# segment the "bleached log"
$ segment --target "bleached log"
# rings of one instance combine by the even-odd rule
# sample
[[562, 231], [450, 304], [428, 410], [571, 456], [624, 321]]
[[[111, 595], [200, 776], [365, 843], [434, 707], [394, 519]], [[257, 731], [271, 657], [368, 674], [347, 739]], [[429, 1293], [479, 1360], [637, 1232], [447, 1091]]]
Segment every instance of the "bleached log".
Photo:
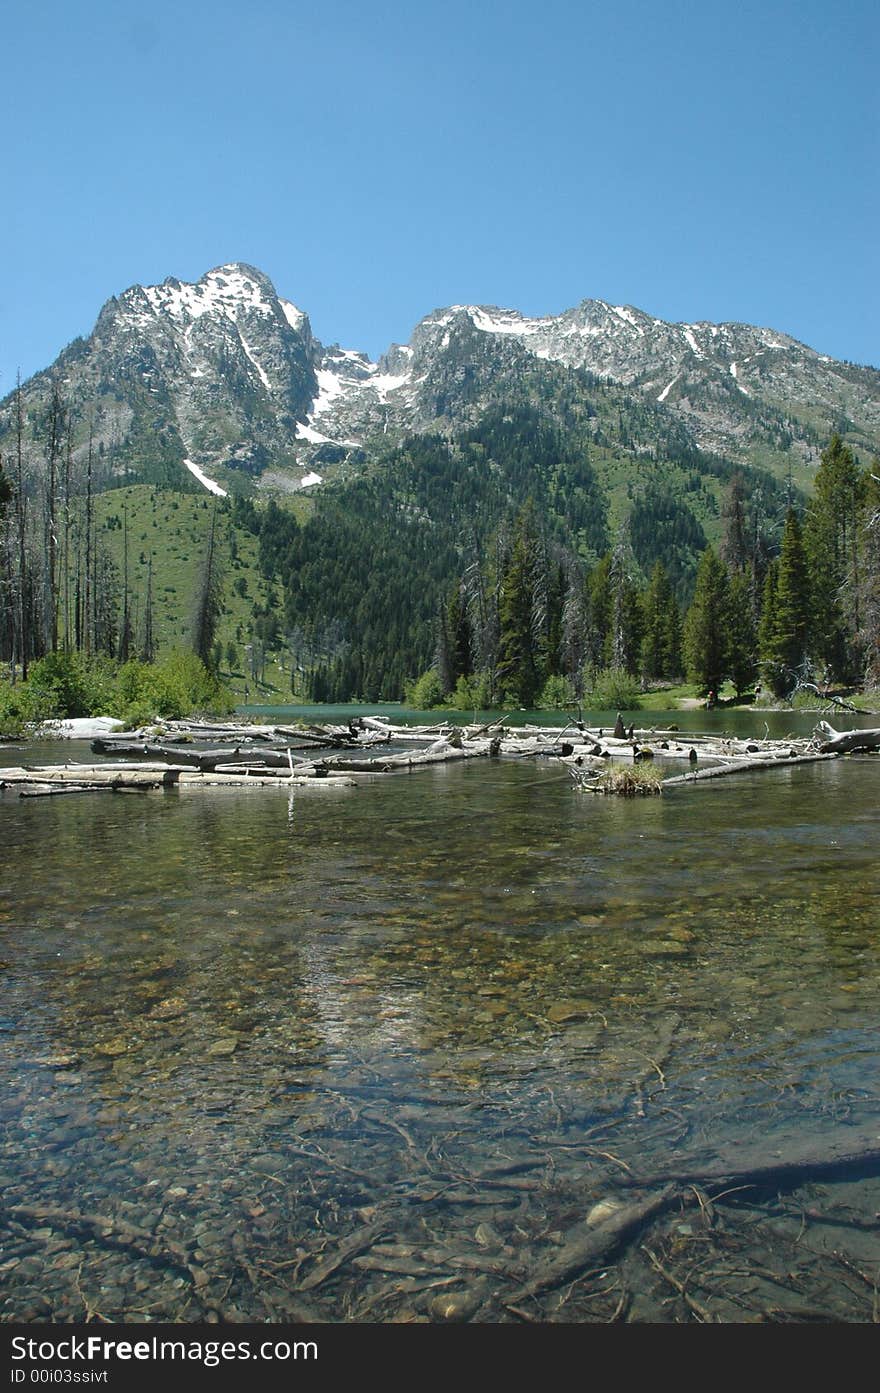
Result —
[[359, 760], [345, 755], [328, 757], [320, 762], [319, 767], [335, 770], [368, 773], [383, 773], [408, 770], [426, 765], [489, 755], [492, 742], [488, 740], [477, 745], [474, 741], [463, 744], [460, 748], [441, 739], [424, 751], [413, 753], [404, 752], [371, 760]]
[[69, 768], [64, 766], [48, 767], [26, 769], [3, 769], [0, 786], [9, 787], [20, 785], [40, 786], [65, 785], [90, 786], [158, 788], [173, 782], [178, 773], [168, 770], [119, 769]]
[[293, 777], [279, 773], [274, 775], [257, 773], [251, 774], [237, 774], [213, 772], [202, 773], [193, 769], [180, 773], [177, 786], [184, 790], [202, 787], [274, 787], [300, 790], [325, 787], [338, 788], [356, 786], [354, 778], [342, 775], [329, 775], [321, 777]]
[[715, 779], [739, 773], [771, 768], [780, 768], [837, 758], [836, 754], [818, 753], [815, 754], [773, 757], [773, 756], [756, 759], [742, 759], [730, 763], [708, 767], [664, 780], [662, 786], [663, 790], [672, 786], [691, 783], [702, 780]]
[[820, 752], [846, 753], [861, 750], [871, 750], [880, 748], [880, 728], [864, 729], [838, 733], [827, 721], [820, 721], [814, 729], [820, 742], [819, 746]]

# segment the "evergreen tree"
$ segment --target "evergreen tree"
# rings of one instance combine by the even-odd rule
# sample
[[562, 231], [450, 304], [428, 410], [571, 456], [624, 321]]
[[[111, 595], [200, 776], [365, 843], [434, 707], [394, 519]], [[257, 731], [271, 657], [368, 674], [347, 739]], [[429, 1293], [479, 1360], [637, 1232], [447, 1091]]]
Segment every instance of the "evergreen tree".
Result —
[[764, 583], [758, 630], [758, 653], [759, 661], [765, 677], [775, 692], [775, 652], [777, 609], [778, 559], [774, 559], [767, 567]]
[[498, 678], [502, 692], [522, 707], [532, 707], [542, 684], [543, 678], [540, 661], [540, 641], [537, 633], [540, 617], [536, 610], [537, 570], [539, 562], [539, 546], [532, 509], [523, 509], [518, 520], [509, 563], [504, 573], [501, 590]]
[[[222, 604], [222, 576], [215, 543], [216, 508], [212, 509], [207, 546], [197, 590], [191, 640], [193, 650], [207, 668], [211, 667], [214, 641]], [[260, 652], [263, 653], [263, 646], [260, 641]], [[258, 647], [255, 640], [254, 651]]]
[[609, 607], [609, 631], [606, 643], [606, 657], [612, 668], [637, 674], [642, 634], [642, 612], [639, 600], [639, 591], [634, 579], [636, 567], [629, 542], [628, 530], [622, 526], [610, 560], [608, 575]]
[[451, 598], [448, 619], [454, 659], [456, 678], [470, 676], [473, 670], [473, 640], [471, 623], [468, 611], [467, 596], [461, 582], [454, 590]]
[[728, 588], [728, 671], [738, 696], [747, 690], [755, 680], [758, 670], [757, 655], [758, 643], [756, 622], [753, 603], [753, 585], [750, 569], [740, 569], [730, 577]]
[[641, 650], [642, 673], [646, 680], [669, 679], [679, 674], [681, 669], [681, 625], [680, 614], [668, 574], [662, 562], [656, 561], [649, 585], [642, 602], [644, 631]]
[[861, 620], [859, 636], [863, 657], [864, 684], [873, 691], [880, 687], [880, 460], [875, 460], [865, 491], [862, 525], [860, 571], [860, 601], [859, 612]]
[[154, 662], [156, 650], [154, 631], [153, 600], [152, 591], [152, 551], [148, 558], [145, 599], [144, 606], [143, 634], [140, 652], [140, 657], [143, 662], [148, 663]]
[[2, 456], [0, 456], [0, 521], [2, 521], [6, 513], [7, 507], [12, 497], [12, 488], [6, 476], [3, 466]]
[[685, 620], [684, 629], [684, 655], [688, 679], [698, 684], [705, 691], [713, 690], [717, 692], [727, 671], [728, 661], [728, 644], [727, 629], [729, 617], [727, 572], [711, 546], [704, 551], [697, 573], [694, 598]]
[[750, 558], [750, 544], [746, 497], [745, 481], [741, 472], [737, 471], [733, 476], [722, 510], [723, 536], [720, 549], [721, 558], [730, 573], [734, 575], [738, 572], [745, 570]]
[[803, 539], [809, 569], [813, 608], [811, 631], [811, 647], [833, 677], [850, 681], [855, 676], [856, 654], [855, 637], [860, 628], [859, 527], [863, 507], [865, 482], [851, 452], [836, 433], [822, 455], [806, 517]]
[[809, 638], [812, 622], [812, 609], [808, 567], [801, 526], [796, 511], [790, 508], [786, 521], [780, 554], [775, 571], [775, 588], [772, 598], [772, 616], [766, 615], [762, 628], [762, 661], [768, 679], [776, 695], [783, 695], [792, 689], [807, 660]]

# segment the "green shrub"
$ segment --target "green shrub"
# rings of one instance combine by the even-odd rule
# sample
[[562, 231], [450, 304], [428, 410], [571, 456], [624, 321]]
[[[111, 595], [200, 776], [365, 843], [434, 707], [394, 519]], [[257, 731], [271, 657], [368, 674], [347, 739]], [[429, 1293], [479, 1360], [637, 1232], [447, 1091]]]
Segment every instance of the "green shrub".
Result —
[[154, 713], [172, 719], [179, 719], [197, 712], [210, 712], [216, 714], [229, 714], [234, 708], [234, 701], [217, 676], [211, 673], [196, 655], [179, 649], [152, 666], [143, 665], [143, 679], [137, 694], [138, 703], [152, 704]]
[[538, 709], [559, 709], [575, 705], [576, 697], [572, 683], [565, 677], [561, 675], [551, 675], [547, 679], [536, 703]]
[[442, 704], [444, 697], [441, 680], [436, 669], [429, 669], [418, 678], [415, 682], [407, 684], [405, 688], [405, 704], [413, 709], [419, 710], [430, 709]]
[[88, 715], [90, 710], [88, 677], [85, 661], [77, 654], [67, 654], [60, 651], [48, 654], [31, 665], [27, 686], [27, 701], [33, 708], [45, 713], [44, 718], [74, 718]]
[[146, 664], [134, 658], [119, 668], [108, 656], [87, 660], [83, 655], [55, 652], [31, 664], [27, 683], [0, 683], [0, 734], [10, 736], [25, 734], [28, 726], [41, 722], [94, 715], [114, 715], [130, 726], [143, 725], [156, 716], [180, 718], [200, 712], [227, 715], [235, 708], [233, 698], [221, 681], [191, 652], [174, 652], [155, 664]]
[[7, 738], [17, 738], [25, 733], [26, 724], [29, 718], [26, 709], [25, 689], [19, 684], [15, 686], [8, 682], [0, 682], [0, 736]]
[[603, 669], [586, 671], [583, 704], [587, 708], [595, 710], [640, 710], [638, 681], [626, 669], [618, 667], [610, 667]]

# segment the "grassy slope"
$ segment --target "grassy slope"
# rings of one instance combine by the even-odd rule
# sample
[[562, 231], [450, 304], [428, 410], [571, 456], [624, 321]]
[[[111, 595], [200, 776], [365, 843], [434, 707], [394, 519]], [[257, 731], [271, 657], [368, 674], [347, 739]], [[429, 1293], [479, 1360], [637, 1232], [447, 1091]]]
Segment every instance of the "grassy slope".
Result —
[[[124, 523], [127, 519], [129, 600], [136, 634], [141, 637], [149, 560], [152, 554], [153, 621], [158, 651], [188, 646], [201, 569], [207, 549], [214, 500], [208, 496], [159, 490], [147, 485], [135, 485], [98, 495], [94, 503], [99, 539], [107, 549], [120, 575], [120, 597], [124, 555]], [[216, 634], [223, 647], [221, 673], [237, 696], [244, 697], [247, 657], [244, 646], [248, 641], [254, 603], [265, 604], [269, 590], [259, 571], [256, 538], [235, 528], [235, 560], [232, 556], [232, 524], [226, 515], [218, 509], [215, 543], [223, 574], [223, 611]], [[289, 689], [288, 678], [278, 665], [266, 664], [266, 688], [260, 687], [260, 699], [286, 699]], [[237, 662], [230, 670], [225, 652], [230, 641], [237, 647]], [[251, 698], [255, 698], [254, 683], [247, 677]]]

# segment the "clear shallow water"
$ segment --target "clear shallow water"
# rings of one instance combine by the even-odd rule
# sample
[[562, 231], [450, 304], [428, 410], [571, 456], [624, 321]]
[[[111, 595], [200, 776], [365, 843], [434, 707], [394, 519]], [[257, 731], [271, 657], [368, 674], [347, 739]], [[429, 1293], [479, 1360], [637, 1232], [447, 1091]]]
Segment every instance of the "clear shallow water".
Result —
[[[115, 1319], [296, 1318], [385, 1320], [435, 1318], [438, 1292], [480, 1311], [630, 1169], [657, 1171], [673, 1156], [715, 1153], [775, 1133], [818, 1139], [880, 1113], [880, 958], [878, 761], [868, 758], [758, 774], [636, 801], [579, 797], [565, 774], [542, 762], [474, 762], [374, 780], [350, 790], [201, 790], [24, 800], [0, 793], [0, 949], [4, 983], [0, 1043], [6, 1057], [0, 1178], [8, 1203], [56, 1214], [12, 1242], [12, 1266], [0, 1265], [7, 1319], [81, 1319], [91, 1311]], [[59, 1211], [108, 1216], [189, 1254], [183, 1267], [131, 1247], [87, 1243]], [[307, 1283], [326, 1251], [371, 1227], [382, 1229], [324, 1280]], [[856, 1201], [877, 1211], [876, 1189]], [[559, 1318], [591, 1319], [575, 1306]]]

